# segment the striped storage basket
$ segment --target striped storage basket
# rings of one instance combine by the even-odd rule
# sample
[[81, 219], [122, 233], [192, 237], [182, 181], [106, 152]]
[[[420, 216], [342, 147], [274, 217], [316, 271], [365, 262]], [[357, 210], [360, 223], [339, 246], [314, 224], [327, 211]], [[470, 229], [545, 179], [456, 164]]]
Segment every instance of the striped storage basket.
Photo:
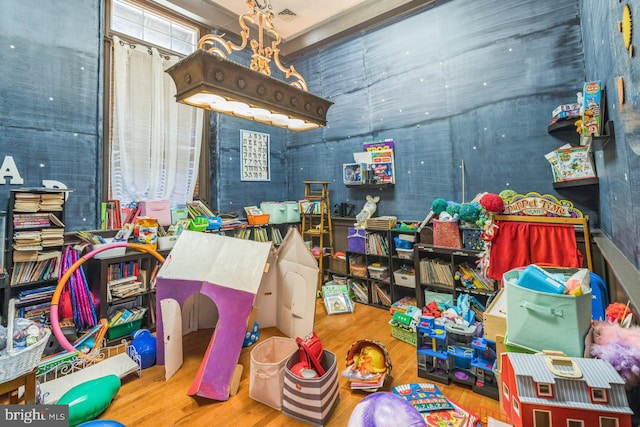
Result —
[[339, 400], [339, 385], [336, 358], [335, 354], [327, 350], [323, 350], [322, 366], [326, 371], [323, 376], [316, 378], [302, 378], [292, 373], [291, 369], [299, 360], [299, 352], [295, 352], [288, 360], [285, 369], [284, 387], [282, 405], [282, 412], [289, 417], [318, 426], [323, 426], [328, 420]]

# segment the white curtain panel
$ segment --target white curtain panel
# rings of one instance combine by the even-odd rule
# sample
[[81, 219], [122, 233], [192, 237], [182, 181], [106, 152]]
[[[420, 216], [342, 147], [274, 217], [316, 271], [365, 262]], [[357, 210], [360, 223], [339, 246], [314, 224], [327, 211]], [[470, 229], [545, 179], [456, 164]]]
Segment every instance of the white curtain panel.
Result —
[[154, 48], [124, 43], [114, 36], [113, 83], [113, 106], [110, 159], [110, 198], [120, 200], [123, 206], [135, 201], [159, 199], [169, 199], [173, 206], [192, 201], [198, 173], [199, 157], [202, 138], [203, 110], [177, 103], [175, 99], [175, 86], [171, 78], [164, 70], [177, 62], [180, 58], [163, 56]]

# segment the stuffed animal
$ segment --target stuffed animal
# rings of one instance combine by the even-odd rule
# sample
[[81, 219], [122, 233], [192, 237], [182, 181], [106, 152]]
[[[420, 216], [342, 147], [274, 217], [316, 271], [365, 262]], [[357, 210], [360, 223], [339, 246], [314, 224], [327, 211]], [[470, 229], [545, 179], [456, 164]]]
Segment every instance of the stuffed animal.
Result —
[[376, 211], [377, 207], [377, 203], [380, 199], [380, 196], [372, 197], [369, 195], [366, 196], [366, 202], [361, 211], [356, 215], [357, 225], [364, 227], [367, 219], [372, 217]]

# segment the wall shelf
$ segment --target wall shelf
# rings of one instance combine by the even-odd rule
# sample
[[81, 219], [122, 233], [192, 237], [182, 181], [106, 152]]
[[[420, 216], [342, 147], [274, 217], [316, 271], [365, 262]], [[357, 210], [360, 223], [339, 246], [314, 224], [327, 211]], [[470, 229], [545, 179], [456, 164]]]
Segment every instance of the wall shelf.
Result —
[[394, 187], [395, 183], [383, 183], [377, 184], [373, 183], [371, 184], [346, 184], [344, 185], [348, 188], [381, 188], [379, 189], [385, 188], [389, 188]]
[[586, 137], [582, 138], [575, 130], [575, 123], [579, 118], [574, 118], [572, 119], [559, 121], [548, 126], [548, 133], [552, 136], [569, 143], [573, 145], [590, 145], [593, 151], [602, 151], [608, 143], [615, 140], [615, 130], [613, 121], [606, 121], [603, 126], [603, 136]]
[[599, 185], [599, 181], [598, 178], [585, 178], [587, 179], [582, 179], [567, 181], [554, 182], [553, 187], [557, 189], [560, 188], [564, 188], [582, 186]]

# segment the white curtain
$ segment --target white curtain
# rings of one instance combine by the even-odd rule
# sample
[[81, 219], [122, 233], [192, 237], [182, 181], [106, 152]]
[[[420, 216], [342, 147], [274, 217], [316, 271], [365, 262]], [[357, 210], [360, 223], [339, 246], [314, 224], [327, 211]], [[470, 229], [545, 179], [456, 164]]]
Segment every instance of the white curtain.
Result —
[[192, 201], [198, 173], [199, 158], [202, 136], [203, 110], [177, 103], [175, 99], [175, 86], [171, 78], [164, 70], [177, 62], [180, 58], [161, 56], [156, 49], [125, 43], [114, 36], [113, 49], [113, 103], [110, 163], [110, 198], [120, 200], [123, 206], [133, 201], [160, 199], [170, 199], [172, 206]]

